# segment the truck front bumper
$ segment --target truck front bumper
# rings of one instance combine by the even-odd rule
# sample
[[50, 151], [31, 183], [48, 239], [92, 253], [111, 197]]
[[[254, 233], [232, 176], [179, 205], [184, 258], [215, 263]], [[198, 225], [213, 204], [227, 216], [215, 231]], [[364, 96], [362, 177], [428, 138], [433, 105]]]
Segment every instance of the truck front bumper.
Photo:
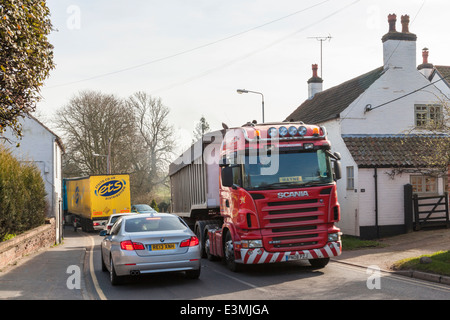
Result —
[[342, 253], [342, 241], [328, 242], [323, 248], [295, 251], [271, 252], [264, 250], [264, 248], [246, 249], [240, 249], [241, 259], [236, 259], [236, 263], [251, 264], [255, 264], [272, 263], [299, 260], [304, 260], [326, 258], [338, 256]]

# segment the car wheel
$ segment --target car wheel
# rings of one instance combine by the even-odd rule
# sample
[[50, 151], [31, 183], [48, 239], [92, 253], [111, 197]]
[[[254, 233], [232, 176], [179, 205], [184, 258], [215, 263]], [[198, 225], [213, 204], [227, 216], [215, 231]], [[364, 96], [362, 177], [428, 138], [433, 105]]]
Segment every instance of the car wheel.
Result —
[[201, 267], [198, 268], [200, 269], [194, 270], [189, 270], [185, 272], [186, 277], [189, 279], [198, 279], [200, 275], [201, 271]]
[[103, 249], [101, 249], [101, 263], [102, 271], [104, 272], [108, 271], [106, 265], [104, 261], [103, 253]]
[[235, 260], [234, 247], [232, 238], [230, 232], [227, 232], [224, 245], [224, 254], [225, 262], [227, 266], [231, 271], [235, 272], [239, 271], [240, 267], [240, 264], [236, 263]]
[[115, 271], [114, 265], [112, 257], [110, 259], [110, 279], [112, 286], [120, 284], [120, 279], [117, 275]]

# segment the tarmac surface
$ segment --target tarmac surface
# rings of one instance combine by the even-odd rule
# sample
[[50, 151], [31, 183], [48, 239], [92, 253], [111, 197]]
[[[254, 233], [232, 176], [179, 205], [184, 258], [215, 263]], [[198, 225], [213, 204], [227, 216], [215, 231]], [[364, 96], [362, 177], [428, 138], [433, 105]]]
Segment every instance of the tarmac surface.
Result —
[[[93, 299], [86, 290], [84, 279], [87, 275], [87, 264], [89, 264], [87, 250], [90, 250], [92, 244], [89, 237], [85, 236], [80, 238], [80, 234], [74, 232], [72, 228], [66, 228], [63, 244], [45, 249], [23, 258], [16, 264], [0, 270], [0, 300], [88, 300]], [[339, 262], [364, 267], [375, 266], [386, 272], [394, 272], [391, 268], [392, 264], [399, 260], [436, 252], [450, 250], [450, 229], [436, 229], [434, 230], [424, 230], [377, 240], [387, 245], [383, 248], [376, 248], [348, 251], [344, 251], [341, 256], [331, 259]], [[418, 272], [402, 272], [403, 275], [440, 283], [450, 285], [450, 277], [446, 277]]]

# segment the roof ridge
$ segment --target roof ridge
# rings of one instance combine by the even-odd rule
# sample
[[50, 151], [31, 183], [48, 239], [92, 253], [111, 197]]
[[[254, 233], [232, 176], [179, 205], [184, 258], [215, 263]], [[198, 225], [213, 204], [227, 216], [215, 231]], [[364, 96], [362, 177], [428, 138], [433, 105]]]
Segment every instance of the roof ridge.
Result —
[[307, 99], [285, 119], [288, 121], [291, 119], [313, 124], [322, 122], [339, 117], [341, 112], [344, 110], [377, 80], [384, 72], [384, 68], [382, 66], [377, 68], [332, 87], [317, 93], [316, 93], [312, 99]]

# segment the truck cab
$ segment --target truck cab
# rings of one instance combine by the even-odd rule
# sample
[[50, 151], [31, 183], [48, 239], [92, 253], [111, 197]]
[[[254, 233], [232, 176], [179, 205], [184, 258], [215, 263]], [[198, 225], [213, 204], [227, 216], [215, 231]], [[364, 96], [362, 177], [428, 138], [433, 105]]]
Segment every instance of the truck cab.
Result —
[[231, 265], [235, 263], [264, 263], [308, 258], [312, 264], [319, 266], [325, 265], [331, 256], [340, 255], [340, 230], [333, 225], [340, 220], [340, 209], [338, 201], [335, 181], [340, 178], [339, 154], [331, 154], [330, 144], [326, 137], [326, 128], [298, 123], [252, 125], [228, 131], [222, 144], [220, 165], [221, 169], [220, 181], [221, 215], [225, 218], [222, 231], [225, 235], [224, 255]]

